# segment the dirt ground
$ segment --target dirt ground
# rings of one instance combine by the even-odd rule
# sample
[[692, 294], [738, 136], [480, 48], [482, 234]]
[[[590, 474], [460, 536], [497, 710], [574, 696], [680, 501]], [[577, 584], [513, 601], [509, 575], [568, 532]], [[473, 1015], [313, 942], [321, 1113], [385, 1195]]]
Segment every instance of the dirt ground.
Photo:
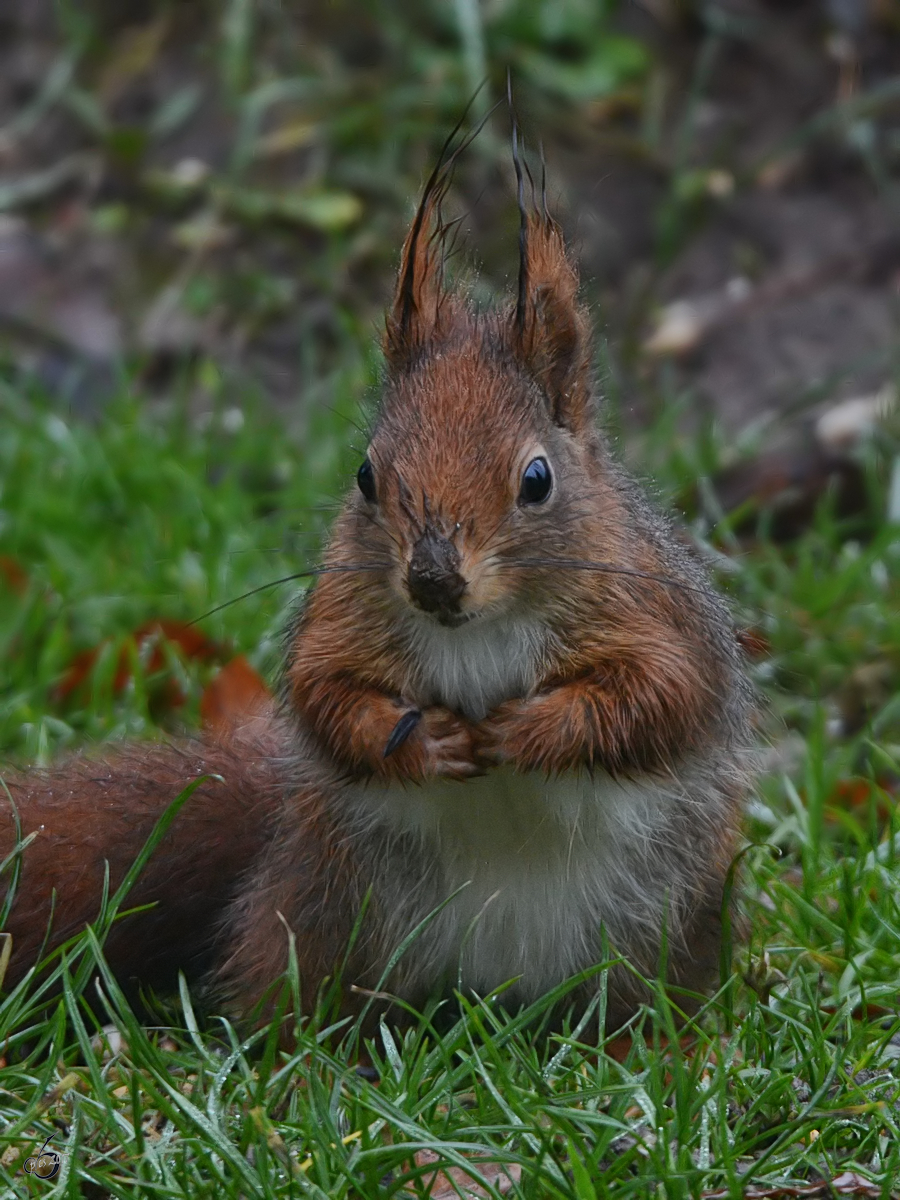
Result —
[[[639, 85], [581, 105], [551, 104], [518, 87], [523, 127], [531, 144], [544, 143], [551, 199], [572, 239], [626, 411], [638, 419], [669, 396], [686, 394], [734, 434], [773, 413], [807, 422], [818, 405], [879, 391], [895, 373], [900, 238], [896, 176], [900, 155], [900, 13], [895, 3], [730, 0], [678, 18], [678, 4], [622, 4], [618, 24], [650, 47], [653, 65]], [[234, 380], [287, 407], [342, 356], [349, 321], [376, 330], [411, 203], [434, 144], [435, 130], [396, 141], [396, 171], [354, 172], [354, 155], [304, 133], [302, 102], [262, 129], [269, 142], [236, 183], [235, 148], [241, 137], [241, 110], [225, 98], [207, 47], [217, 5], [180, 4], [93, 5], [104, 40], [73, 52], [78, 34], [63, 28], [51, 0], [5, 0], [0, 13], [0, 346], [14, 369], [34, 372], [60, 401], [90, 413], [113, 391], [121, 361], [137, 362], [149, 392], [167, 390], [185, 362], [212, 359]], [[322, 73], [333, 72], [361, 103], [388, 69], [368, 5], [352, 32], [330, 5], [319, 4], [258, 43], [257, 54], [279, 67], [277, 37], [314, 43]], [[468, 239], [482, 264], [482, 294], [505, 284], [512, 270], [515, 214], [508, 170], [484, 152], [460, 172], [460, 201], [470, 208]], [[324, 213], [288, 218], [267, 197], [310, 177], [329, 184]], [[141, 131], [149, 121], [160, 126], [149, 141]], [[506, 114], [499, 113], [495, 137], [504, 137]]]

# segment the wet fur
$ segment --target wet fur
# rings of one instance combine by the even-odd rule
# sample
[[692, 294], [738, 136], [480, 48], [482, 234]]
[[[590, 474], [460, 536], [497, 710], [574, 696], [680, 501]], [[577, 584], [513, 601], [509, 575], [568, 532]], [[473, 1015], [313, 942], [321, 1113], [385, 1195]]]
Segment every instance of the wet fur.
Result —
[[[205, 976], [222, 951], [218, 936], [223, 911], [237, 894], [249, 864], [264, 850], [283, 800], [284, 780], [278, 764], [278, 738], [274, 724], [262, 737], [213, 746], [199, 743], [121, 746], [105, 759], [80, 755], [50, 769], [0, 772], [17, 811], [23, 836], [37, 835], [23, 850], [15, 902], [4, 929], [13, 937], [13, 952], [5, 985], [16, 984], [37, 959], [42, 948], [53, 949], [98, 919], [107, 867], [112, 896], [166, 809], [198, 776], [220, 775], [202, 784], [186, 802], [125, 901], [121, 911], [152, 904], [151, 911], [119, 918], [106, 941], [106, 954], [128, 996], [137, 1002], [140, 986], [171, 993], [181, 969], [195, 979]], [[4, 791], [0, 791], [0, 851], [5, 856], [16, 842], [13, 808]]]
[[[129, 748], [114, 755], [100, 773], [80, 761], [12, 780], [27, 832], [63, 803], [68, 823], [40, 860], [29, 847], [20, 890], [32, 897], [14, 910], [18, 962], [27, 959], [56, 881], [65, 930], [90, 918], [99, 862], [114, 855], [117, 874], [191, 771], [212, 769], [226, 778], [222, 789], [208, 784], [163, 853], [142, 894], [162, 899], [157, 918], [143, 926], [159, 959], [169, 932], [192, 926], [189, 937], [170, 939], [172, 966], [218, 954], [217, 987], [247, 1013], [296, 952], [304, 1007], [339, 968], [346, 982], [376, 988], [394, 948], [456, 890], [401, 961], [387, 985], [414, 1003], [455, 983], [484, 992], [517, 975], [508, 1000], [529, 1000], [600, 957], [602, 928], [614, 947], [645, 973], [655, 974], [665, 937], [670, 980], [694, 990], [709, 985], [717, 962], [724, 881], [739, 843], [741, 804], [749, 773], [749, 694], [730, 616], [699, 564], [612, 456], [599, 430], [587, 314], [578, 302], [578, 279], [557, 227], [546, 214], [522, 210], [520, 281], [517, 299], [483, 314], [445, 287], [441, 201], [449, 185], [450, 151], [429, 180], [401, 257], [397, 292], [386, 323], [384, 396], [369, 448], [377, 492], [373, 502], [354, 489], [336, 522], [320, 576], [288, 637], [281, 717], [270, 716], [238, 747]], [[426, 536], [451, 545], [465, 588], [453, 626], [419, 610], [408, 580], [414, 547]], [[536, 454], [548, 458], [555, 483], [545, 503], [523, 506], [517, 498], [523, 469]], [[626, 968], [612, 975], [611, 1021], [626, 1016], [645, 995]], [[346, 947], [366, 896], [369, 909], [348, 959]], [[391, 736], [403, 719], [412, 732], [396, 749]], [[115, 968], [130, 970], [134, 958], [121, 951]], [[80, 845], [87, 846], [91, 872], [78, 863]]]

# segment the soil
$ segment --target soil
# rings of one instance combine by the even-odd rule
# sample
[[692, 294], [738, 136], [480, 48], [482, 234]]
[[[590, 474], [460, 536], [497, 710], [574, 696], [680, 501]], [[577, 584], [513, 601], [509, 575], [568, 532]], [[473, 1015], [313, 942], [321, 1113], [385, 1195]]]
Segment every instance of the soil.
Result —
[[[678, 16], [679, 4], [623, 4], [619, 23], [651, 46], [655, 64], [643, 90], [572, 108], [519, 94], [528, 140], [545, 144], [551, 198], [580, 256], [586, 292], [608, 341], [630, 417], [685, 391], [733, 433], [772, 414], [794, 420], [842, 397], [876, 392], [892, 376], [897, 343], [900, 248], [896, 186], [892, 179], [900, 158], [900, 23], [894, 4], [739, 0], [707, 6], [706, 22]], [[359, 185], [364, 216], [331, 254], [329, 235], [277, 221], [222, 220], [192, 230], [191, 219], [209, 216], [201, 204], [156, 202], [147, 190], [148, 172], [199, 169], [227, 177], [238, 132], [236, 114], [218, 96], [210, 57], [196, 52], [210, 21], [202, 5], [176, 7], [147, 70], [112, 69], [88, 55], [77, 67], [88, 95], [101, 96], [118, 129], [133, 130], [167, 97], [196, 88], [196, 108], [171, 136], [158, 139], [140, 157], [140, 178], [126, 144], [100, 143], [85, 114], [57, 104], [29, 124], [28, 115], [68, 48], [50, 0], [4, 0], [0, 33], [0, 343], [14, 366], [38, 375], [50, 392], [82, 412], [91, 413], [113, 392], [122, 358], [139, 363], [148, 391], [166, 392], [184, 360], [211, 357], [235, 380], [286, 408], [344, 353], [348, 312], [363, 327], [377, 328], [414, 190], [428, 157], [428, 138], [399, 149], [397, 177]], [[514, 251], [515, 214], [508, 170], [479, 156], [460, 172], [459, 195], [470, 208], [469, 238], [483, 265], [482, 293], [506, 284]], [[381, 50], [339, 38], [319, 7], [295, 26], [314, 30], [344, 74], [371, 81]], [[273, 186], [310, 176], [317, 151], [301, 145], [254, 168], [253, 186]], [[672, 353], [655, 353], [649, 340], [666, 306], [680, 300], [697, 320], [693, 334]], [[120, 50], [131, 31], [151, 29], [158, 6], [106, 6], [106, 34]], [[187, 303], [199, 267], [219, 288], [210, 301]]]

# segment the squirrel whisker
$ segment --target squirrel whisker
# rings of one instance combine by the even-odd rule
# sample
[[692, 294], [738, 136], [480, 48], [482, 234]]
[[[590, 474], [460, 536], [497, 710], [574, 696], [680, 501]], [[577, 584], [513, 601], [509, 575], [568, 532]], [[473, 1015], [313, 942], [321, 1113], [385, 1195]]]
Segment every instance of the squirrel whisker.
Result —
[[593, 571], [632, 577], [657, 583], [683, 591], [706, 594], [704, 589], [661, 575], [598, 561], [557, 558], [521, 558], [501, 560], [502, 566], [518, 568], [535, 567], [549, 567]]
[[303, 578], [310, 578], [328, 574], [353, 572], [382, 571], [390, 568], [390, 563], [377, 562], [366, 564], [339, 564], [300, 571], [263, 584], [224, 602], [187, 623], [188, 627], [195, 625], [209, 617], [241, 601], [274, 587]]
[[[133, 742], [4, 778], [20, 817], [0, 803], [0, 855], [23, 854], [22, 884], [6, 925], [15, 946], [7, 981], [30, 971], [51, 916], [54, 948], [94, 920], [105, 890], [121, 900], [137, 852], [158, 842], [128, 902], [155, 909], [108, 930], [106, 960], [120, 981], [175, 988], [180, 970], [212, 974], [218, 992], [237, 1013], [283, 1017], [271, 985], [291, 966], [307, 1014], [323, 986], [344, 977], [343, 1015], [358, 1016], [360, 1034], [378, 1031], [370, 1000], [390, 993], [400, 999], [389, 1019], [444, 997], [449, 983], [482, 996], [503, 987], [504, 1006], [529, 1005], [573, 975], [585, 981], [564, 1002], [593, 1013], [597, 998], [593, 967], [608, 955], [601, 929], [626, 963], [608, 969], [605, 1027], [611, 1033], [654, 999], [661, 970], [683, 998], [715, 984], [726, 958], [733, 865], [739, 857], [741, 810], [751, 771], [753, 697], [731, 616], [705, 568], [613, 454], [599, 427], [590, 316], [579, 300], [578, 271], [547, 208], [542, 154], [539, 198], [523, 159], [517, 124], [511, 134], [520, 215], [518, 287], [485, 312], [444, 278], [458, 225], [440, 212], [456, 160], [468, 144], [464, 117], [445, 142], [406, 237], [383, 341], [385, 371], [379, 413], [327, 550], [297, 556], [324, 563], [260, 585], [196, 619], [285, 582], [315, 579], [288, 630], [279, 700], [260, 704], [241, 684], [210, 694], [210, 725], [202, 739], [166, 744]], [[618, 576], [615, 585], [577, 587], [571, 570]], [[409, 619], [416, 599], [435, 619]], [[167, 833], [178, 794], [189, 800]], [[25, 848], [20, 829], [41, 830]]]

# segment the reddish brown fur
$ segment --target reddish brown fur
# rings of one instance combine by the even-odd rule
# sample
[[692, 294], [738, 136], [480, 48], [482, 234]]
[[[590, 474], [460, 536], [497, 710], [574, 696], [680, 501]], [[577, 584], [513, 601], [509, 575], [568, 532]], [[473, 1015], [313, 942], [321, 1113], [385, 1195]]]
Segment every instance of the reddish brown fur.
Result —
[[[130, 749], [107, 761], [100, 778], [84, 760], [11, 781], [26, 831], [64, 812], [67, 829], [28, 848], [13, 929], [20, 972], [40, 943], [55, 883], [62, 899], [53, 937], [75, 929], [95, 913], [103, 860], [109, 858], [114, 887], [160, 813], [193, 772], [214, 770], [226, 778], [194, 796], [131, 899], [161, 901], [140, 950], [173, 969], [208, 947], [225, 897], [236, 893], [220, 982], [246, 1011], [284, 968], [294, 936], [305, 1005], [339, 967], [373, 872], [390, 859], [391, 836], [380, 851], [349, 815], [347, 780], [420, 783], [439, 776], [462, 781], [504, 763], [522, 773], [596, 772], [616, 777], [677, 779], [687, 763], [702, 764], [710, 819], [688, 806], [676, 815], [679, 843], [665, 848], [682, 890], [683, 927], [673, 948], [672, 979], [695, 987], [705, 984], [716, 956], [722, 885], [738, 839], [747, 696], [729, 618], [698, 566], [611, 458], [598, 430], [590, 373], [589, 321], [577, 300], [578, 280], [557, 227], [546, 216], [526, 215], [520, 303], [483, 315], [444, 289], [440, 202], [447, 180], [437, 171], [407, 239], [385, 337], [387, 373], [383, 404], [369, 450], [377, 495], [373, 503], [354, 491], [335, 526], [324, 569], [293, 632], [285, 671], [285, 729], [271, 715], [238, 747]], [[454, 661], [433, 681], [429, 638], [445, 635], [418, 610], [408, 577], [415, 546], [427, 538], [453, 550], [464, 585], [459, 621], [521, 632], [526, 683], [479, 706], [478, 696], [440, 703], [455, 687]], [[349, 981], [375, 986], [387, 952], [377, 933], [390, 918], [376, 889], [361, 939], [346, 967]], [[523, 470], [537, 455], [553, 464], [553, 489], [545, 505], [519, 503]], [[620, 947], [651, 969], [654, 944], [636, 916], [633, 944]], [[416, 708], [423, 716], [406, 741], [386, 757], [384, 751], [400, 719]], [[641, 996], [624, 974], [612, 986], [623, 1010]], [[112, 941], [116, 969], [127, 974], [137, 962], [121, 939]], [[484, 667], [490, 687], [503, 687], [504, 663]], [[285, 797], [274, 836], [266, 828], [280, 793]], [[258, 855], [257, 864], [243, 882], [239, 872]]]
[[[347, 830], [343, 828], [327, 784], [312, 771], [307, 780], [290, 793], [276, 836], [270, 840], [256, 867], [252, 887], [245, 887], [232, 908], [229, 928], [234, 936], [218, 972], [218, 985], [242, 1013], [249, 1013], [284, 972], [293, 945], [304, 1008], [311, 1009], [325, 980], [336, 977], [346, 957], [354, 925], [361, 913], [365, 892]], [[360, 950], [348, 961], [348, 981], [360, 983], [372, 982]], [[353, 997], [348, 990], [344, 998], [345, 1011], [353, 1011]], [[264, 1013], [271, 1012], [271, 995]]]
[[[115, 924], [106, 944], [108, 958], [126, 989], [135, 982], [170, 991], [181, 968], [193, 973], [209, 967], [216, 950], [217, 930], [225, 907], [238, 891], [242, 875], [269, 839], [284, 785], [272, 754], [276, 747], [272, 729], [256, 743], [213, 746], [197, 744], [125, 746], [104, 760], [79, 757], [50, 770], [2, 773], [18, 812], [23, 836], [37, 834], [24, 850], [16, 900], [5, 928], [13, 937], [13, 954], [6, 984], [15, 983], [34, 962], [43, 944], [52, 949], [98, 919], [107, 862], [112, 896], [169, 804], [198, 776], [217, 773], [188, 799], [123, 905], [123, 910], [153, 903], [152, 911], [126, 917]], [[15, 831], [10, 804], [0, 801], [0, 843], [5, 854], [15, 843]]]
[[[403, 359], [396, 300], [387, 340], [393, 371], [369, 455], [380, 483], [376, 517], [355, 496], [338, 522], [326, 565], [382, 561], [391, 565], [379, 575], [344, 573], [322, 577], [300, 624], [288, 671], [293, 702], [339, 761], [358, 772], [415, 780], [433, 772], [461, 776], [502, 760], [526, 769], [561, 771], [583, 764], [621, 771], [664, 767], [687, 748], [702, 747], [704, 729], [715, 723], [721, 693], [728, 690], [729, 653], [708, 639], [709, 608], [691, 595], [691, 581], [673, 574], [667, 552], [635, 527], [632, 496], [597, 438], [588, 364], [587, 319], [577, 303], [577, 278], [556, 225], [535, 217], [529, 220], [527, 273], [530, 284], [522, 329], [510, 313], [476, 317], [456, 296], [438, 294], [432, 247], [422, 264], [427, 281], [416, 295], [416, 334]], [[406, 666], [397, 655], [397, 606], [405, 602], [403, 576], [414, 542], [428, 520], [457, 541], [471, 586], [483, 575], [481, 608], [517, 602], [539, 606], [557, 626], [562, 644], [560, 661], [549, 661], [534, 694], [505, 702], [475, 730], [457, 714], [434, 708], [401, 750], [384, 760], [383, 746], [411, 699], [403, 695]], [[542, 427], [562, 438], [581, 492], [549, 529], [509, 530], [522, 455]], [[549, 557], [618, 564], [661, 577], [663, 581], [573, 570], [489, 571], [484, 560], [535, 549]]]
[[590, 376], [590, 328], [586, 313], [578, 303], [578, 279], [576, 270], [567, 255], [560, 228], [549, 219], [529, 213], [525, 230], [527, 253], [524, 265], [526, 284], [523, 312], [516, 314], [514, 345], [517, 354], [541, 385], [546, 396], [551, 399], [554, 420], [581, 437], [588, 433], [594, 414]]
[[443, 290], [443, 248], [440, 230], [434, 227], [442, 189], [426, 190], [402, 250], [397, 289], [393, 303], [387, 315], [384, 342], [386, 360], [393, 365], [408, 361], [413, 355], [430, 350], [441, 327], [446, 297]]

